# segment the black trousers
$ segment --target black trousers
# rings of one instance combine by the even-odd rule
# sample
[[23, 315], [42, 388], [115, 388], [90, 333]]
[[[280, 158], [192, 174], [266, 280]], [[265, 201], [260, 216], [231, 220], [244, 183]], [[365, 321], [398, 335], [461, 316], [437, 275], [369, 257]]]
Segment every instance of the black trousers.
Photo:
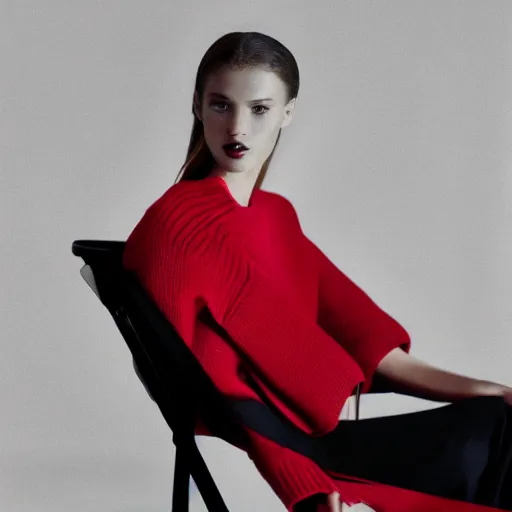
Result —
[[[304, 455], [314, 461], [325, 470], [443, 497], [512, 511], [512, 407], [500, 397], [475, 397], [428, 410], [398, 415], [365, 419], [341, 421], [331, 433], [317, 437], [309, 436], [277, 414], [273, 414], [270, 407], [255, 400], [234, 400], [232, 406], [247, 426], [281, 445]], [[315, 496], [298, 504], [297, 510], [309, 512], [322, 497]]]
[[501, 397], [479, 397], [460, 401], [429, 410], [386, 417], [345, 421], [341, 421], [334, 431], [316, 440], [312, 455], [321, 465], [334, 471], [404, 488], [454, 499], [512, 510], [512, 409]]

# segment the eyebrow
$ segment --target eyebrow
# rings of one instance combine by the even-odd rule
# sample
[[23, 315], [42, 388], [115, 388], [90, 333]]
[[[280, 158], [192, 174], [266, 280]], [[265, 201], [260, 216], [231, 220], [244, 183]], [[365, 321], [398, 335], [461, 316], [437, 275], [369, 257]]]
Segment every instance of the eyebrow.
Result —
[[[262, 98], [264, 99], [260, 99], [252, 100], [247, 102], [248, 104], [252, 104], [257, 103], [270, 101], [271, 102], [275, 101], [271, 98]], [[209, 94], [210, 97], [215, 97], [220, 98], [225, 100], [229, 100], [229, 98], [223, 94], [217, 93], [214, 92]]]

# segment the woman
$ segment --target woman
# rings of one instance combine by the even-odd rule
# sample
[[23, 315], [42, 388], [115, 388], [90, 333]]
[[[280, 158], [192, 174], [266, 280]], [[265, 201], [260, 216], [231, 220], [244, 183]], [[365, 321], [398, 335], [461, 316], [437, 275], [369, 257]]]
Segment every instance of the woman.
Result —
[[[393, 512], [447, 510], [482, 511], [497, 507], [512, 511], [512, 478], [509, 461], [511, 454], [511, 388], [449, 373], [423, 363], [409, 354], [410, 338], [404, 328], [344, 274], [302, 232], [295, 209], [285, 197], [260, 189], [281, 134], [292, 118], [299, 87], [299, 71], [294, 57], [281, 43], [261, 33], [234, 33], [223, 36], [209, 48], [198, 67], [193, 102], [194, 126], [181, 178], [150, 206], [127, 240], [124, 256], [125, 267], [136, 272], [143, 285], [191, 349], [220, 390], [230, 396], [269, 401], [298, 428], [322, 441], [330, 469], [323, 468], [300, 452], [281, 446], [249, 429], [250, 444], [243, 448], [289, 510], [352, 510]], [[345, 402], [358, 388], [368, 392], [375, 373], [382, 375], [401, 392], [452, 403], [430, 411], [353, 422], [337, 420]]]

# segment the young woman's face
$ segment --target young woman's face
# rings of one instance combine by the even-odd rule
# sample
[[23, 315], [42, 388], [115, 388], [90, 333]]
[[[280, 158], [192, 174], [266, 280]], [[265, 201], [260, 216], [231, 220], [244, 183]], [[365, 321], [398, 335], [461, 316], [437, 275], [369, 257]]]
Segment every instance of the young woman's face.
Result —
[[[258, 174], [264, 161], [269, 157], [275, 145], [280, 129], [288, 125], [292, 117], [295, 100], [286, 103], [286, 89], [284, 84], [276, 74], [260, 68], [248, 68], [236, 70], [224, 68], [207, 78], [201, 108], [196, 95], [195, 102], [195, 111], [197, 116], [203, 123], [206, 142], [219, 168], [223, 170], [235, 172], [246, 172]], [[229, 156], [222, 146], [234, 140], [239, 141], [249, 149], [238, 159]]]

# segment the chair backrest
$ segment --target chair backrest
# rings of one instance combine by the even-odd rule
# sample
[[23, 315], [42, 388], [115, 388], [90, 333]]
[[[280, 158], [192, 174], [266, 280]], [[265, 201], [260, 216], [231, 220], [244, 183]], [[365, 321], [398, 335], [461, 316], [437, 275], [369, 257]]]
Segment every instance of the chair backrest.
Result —
[[[220, 393], [186, 344], [140, 284], [135, 274], [124, 269], [122, 259], [125, 241], [77, 240], [72, 243], [72, 253], [83, 259], [85, 263], [81, 270], [81, 275], [111, 314], [132, 354], [135, 371], [150, 396], [156, 403], [173, 432], [174, 436], [193, 436], [196, 420], [200, 420], [212, 434], [232, 444], [243, 447], [248, 440], [243, 424], [255, 429], [263, 414], [270, 424], [276, 421], [291, 424], [278, 410], [269, 403], [265, 406], [258, 402], [248, 404], [238, 400], [230, 400]], [[375, 375], [370, 393], [385, 393], [393, 390], [381, 376]], [[275, 433], [266, 426], [266, 435], [271, 438]]]
[[200, 420], [212, 434], [232, 444], [244, 446], [247, 439], [245, 431], [234, 415], [228, 401], [218, 390], [183, 340], [139, 283], [134, 273], [125, 270], [121, 264], [125, 241], [78, 240], [72, 243], [72, 253], [82, 258], [85, 263], [81, 270], [81, 275], [111, 314], [132, 354], [135, 370], [146, 389], [161, 411], [175, 437], [189, 437], [194, 435], [196, 420]]

